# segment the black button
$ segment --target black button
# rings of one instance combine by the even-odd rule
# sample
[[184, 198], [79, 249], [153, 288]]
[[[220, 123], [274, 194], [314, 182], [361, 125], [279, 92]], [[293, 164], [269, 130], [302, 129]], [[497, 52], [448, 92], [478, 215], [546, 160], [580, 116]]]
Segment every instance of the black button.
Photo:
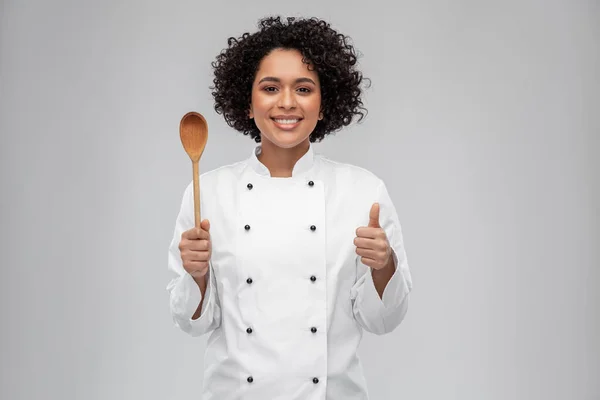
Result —
[[250, 375], [247, 379], [248, 382], [251, 383], [253, 382], [253, 377], [251, 376]]
[[252, 328], [248, 327], [250, 328], [247, 328], [246, 332], [249, 334], [251, 334], [253, 332]]
[[248, 182], [247, 187], [250, 191], [253, 187], [254, 186], [250, 183], [249, 184]]
[[310, 229], [313, 231], [317, 230], [316, 229], [316, 226], [315, 225], [311, 225]]
[[316, 333], [317, 332], [317, 328], [316, 327], [312, 327], [311, 330], [312, 333]]
[[250, 226], [249, 225], [245, 225], [245, 230], [250, 230]]
[[313, 282], [317, 281], [316, 280], [316, 278], [314, 275], [310, 277], [310, 280]]
[[314, 183], [312, 180], [308, 182], [308, 185], [312, 187], [313, 185], [314, 187]]
[[251, 284], [253, 282], [252, 278], [249, 278], [245, 281], [249, 284]]
[[319, 382], [319, 379], [315, 377], [314, 379], [313, 377], [313, 383], [316, 384]]

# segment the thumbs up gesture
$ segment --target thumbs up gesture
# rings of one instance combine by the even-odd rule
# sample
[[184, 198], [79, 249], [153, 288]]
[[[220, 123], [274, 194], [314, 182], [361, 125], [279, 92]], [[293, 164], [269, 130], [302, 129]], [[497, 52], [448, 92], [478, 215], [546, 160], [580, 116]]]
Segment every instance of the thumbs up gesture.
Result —
[[379, 214], [380, 208], [378, 203], [374, 203], [371, 208], [369, 216], [369, 223], [367, 227], [361, 227], [357, 228], [354, 243], [356, 247], [356, 252], [361, 258], [362, 263], [376, 270], [385, 268], [391, 260], [392, 251], [386, 233], [379, 223]]

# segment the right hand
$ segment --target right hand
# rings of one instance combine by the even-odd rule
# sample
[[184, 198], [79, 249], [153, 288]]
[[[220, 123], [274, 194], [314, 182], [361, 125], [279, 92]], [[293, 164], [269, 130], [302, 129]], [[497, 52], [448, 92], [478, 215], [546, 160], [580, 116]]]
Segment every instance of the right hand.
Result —
[[193, 277], [196, 279], [204, 277], [207, 273], [209, 268], [209, 261], [211, 257], [212, 249], [209, 230], [210, 230], [210, 222], [206, 219], [201, 222], [200, 228], [195, 227], [182, 233], [181, 240], [179, 244], [179, 248], [184, 269]]

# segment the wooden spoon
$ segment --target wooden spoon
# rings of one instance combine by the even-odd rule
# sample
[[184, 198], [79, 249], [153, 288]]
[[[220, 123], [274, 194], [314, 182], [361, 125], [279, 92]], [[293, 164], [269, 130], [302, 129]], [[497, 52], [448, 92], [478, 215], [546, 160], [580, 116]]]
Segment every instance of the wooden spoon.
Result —
[[195, 227], [199, 228], [201, 223], [200, 206], [199, 164], [200, 159], [208, 139], [208, 127], [205, 118], [200, 114], [196, 112], [189, 112], [182, 117], [180, 124], [180, 135], [181, 141], [186, 152], [189, 156], [193, 164], [193, 177], [194, 199]]

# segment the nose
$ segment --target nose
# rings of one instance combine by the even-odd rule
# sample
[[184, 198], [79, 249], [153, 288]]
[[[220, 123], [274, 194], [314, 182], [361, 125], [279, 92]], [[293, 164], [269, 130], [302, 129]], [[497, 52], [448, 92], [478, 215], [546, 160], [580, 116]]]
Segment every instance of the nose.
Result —
[[296, 99], [294, 95], [292, 90], [288, 89], [284, 90], [282, 90], [280, 96], [278, 104], [279, 107], [285, 109], [292, 109], [296, 107]]

